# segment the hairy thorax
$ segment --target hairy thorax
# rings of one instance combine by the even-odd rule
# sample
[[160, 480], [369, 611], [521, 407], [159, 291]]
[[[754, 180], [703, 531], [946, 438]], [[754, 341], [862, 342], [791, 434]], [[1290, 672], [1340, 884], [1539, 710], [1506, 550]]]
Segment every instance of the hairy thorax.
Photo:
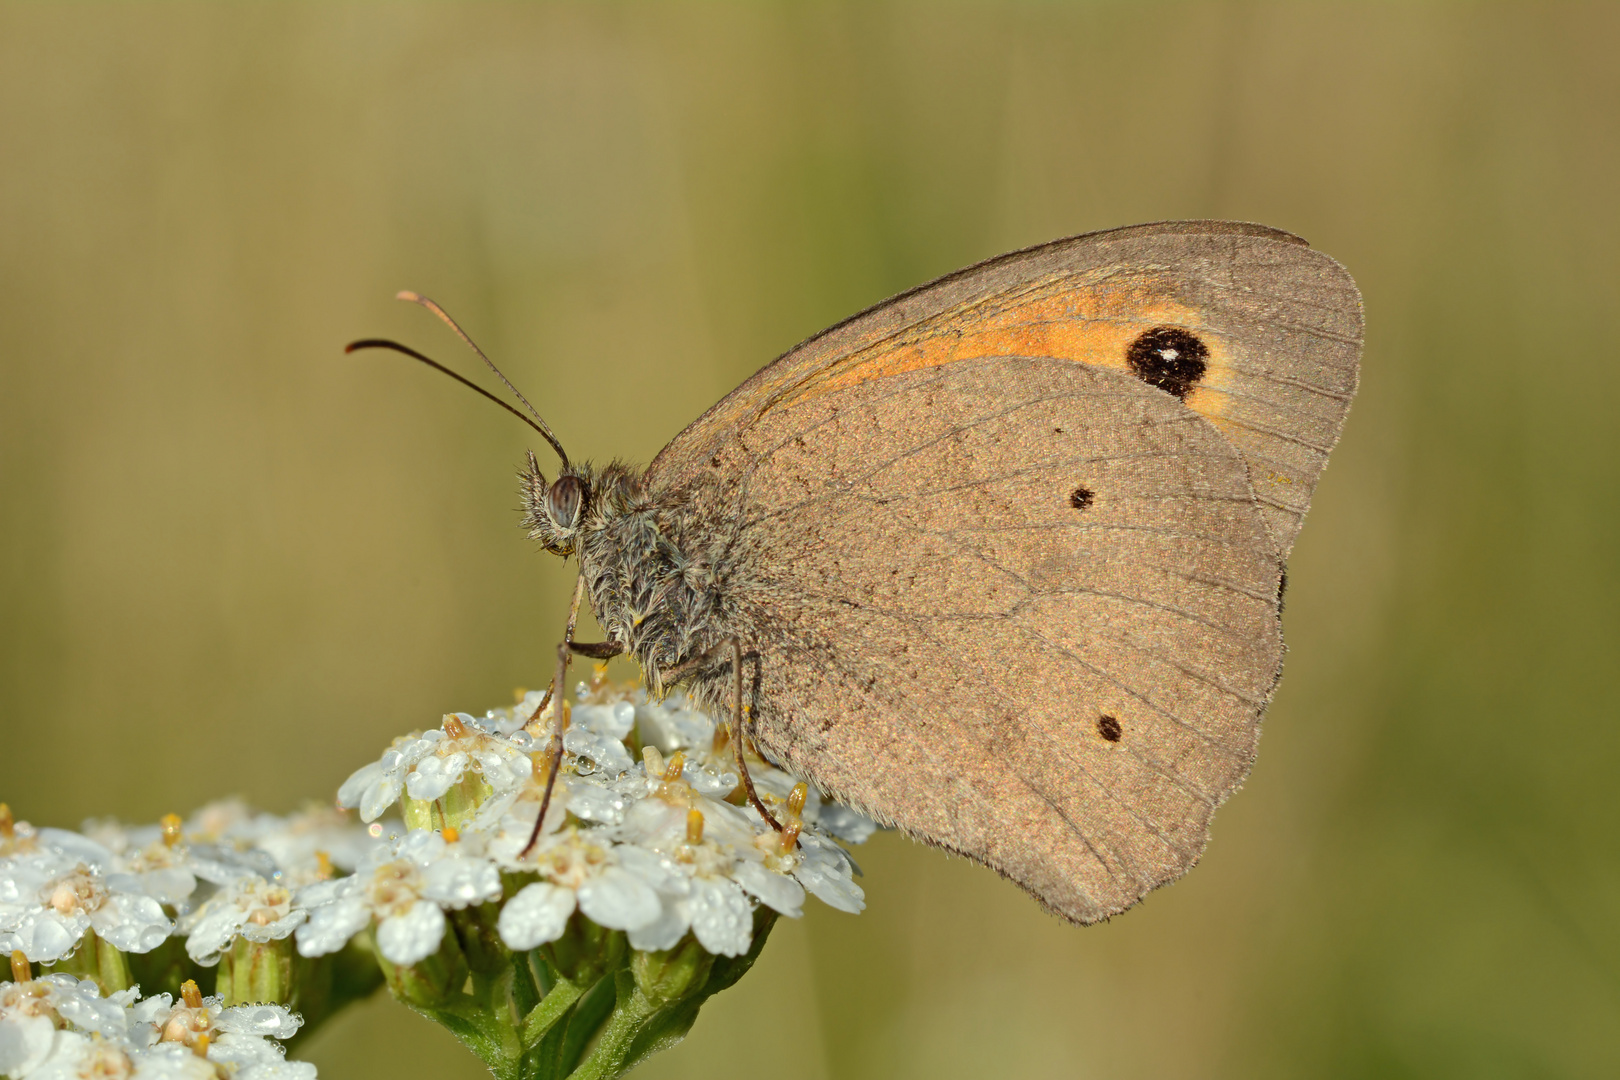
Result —
[[[615, 462], [590, 476], [592, 498], [579, 532], [577, 551], [592, 607], [609, 640], [637, 657], [655, 694], [663, 691], [665, 675], [681, 664], [709, 655], [734, 637], [751, 647], [760, 612], [749, 610], [742, 597], [759, 595], [748, 575], [759, 564], [735, 504], [716, 483], [699, 481], [671, 491], [648, 491], [638, 470]], [[713, 656], [714, 666], [729, 665], [729, 657]]]

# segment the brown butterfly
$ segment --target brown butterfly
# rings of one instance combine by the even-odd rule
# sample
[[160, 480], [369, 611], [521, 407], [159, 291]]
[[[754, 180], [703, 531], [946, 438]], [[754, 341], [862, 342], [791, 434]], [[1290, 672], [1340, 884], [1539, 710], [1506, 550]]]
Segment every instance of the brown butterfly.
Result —
[[1191, 867], [1204, 848], [1213, 811], [1246, 777], [1280, 668], [1283, 566], [1356, 389], [1363, 319], [1357, 288], [1341, 266], [1289, 233], [1237, 222], [1168, 222], [1083, 235], [995, 258], [895, 297], [811, 339], [769, 364], [677, 436], [646, 469], [570, 462], [542, 420], [536, 425], [564, 460], [558, 479], [548, 483], [531, 453], [522, 483], [529, 536], [580, 565], [579, 588], [608, 636], [602, 644], [569, 643], [575, 653], [634, 656], [655, 694], [678, 682], [709, 709], [727, 709], [761, 754], [877, 820], [994, 868], [1062, 916], [1085, 924], [1120, 911]]

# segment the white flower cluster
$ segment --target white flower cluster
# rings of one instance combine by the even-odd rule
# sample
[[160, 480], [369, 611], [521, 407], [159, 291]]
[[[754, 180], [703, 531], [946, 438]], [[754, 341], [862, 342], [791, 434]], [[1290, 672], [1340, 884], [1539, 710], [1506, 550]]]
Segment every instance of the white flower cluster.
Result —
[[[806, 891], [839, 910], [858, 912], [865, 906], [850, 857], [830, 837], [859, 842], [872, 832], [873, 824], [853, 811], [820, 802], [815, 793], [761, 761], [749, 767], [762, 795], [789, 827], [779, 835], [751, 805], [737, 805], [738, 778], [730, 746], [716, 743], [716, 724], [677, 695], [655, 704], [642, 693], [609, 688], [601, 678], [581, 687], [564, 740], [564, 759], [539, 841], [525, 852], [540, 807], [552, 710], [532, 718], [541, 696], [533, 693], [512, 709], [448, 716], [440, 729], [398, 739], [379, 760], [358, 770], [341, 788], [338, 801], [371, 821], [403, 797], [408, 832], [368, 855], [353, 876], [308, 886], [298, 897], [310, 916], [297, 930], [298, 951], [309, 957], [336, 951], [359, 931], [375, 924], [377, 950], [393, 965], [410, 965], [436, 952], [446, 929], [445, 912], [505, 898], [496, 925], [508, 948], [526, 951], [559, 938], [575, 910], [602, 927], [625, 931], [632, 948], [651, 951], [673, 948], [689, 929], [704, 948], [715, 955], [739, 956], [751, 946], [753, 906], [761, 902], [783, 915], [800, 916]], [[508, 896], [502, 877], [520, 886]]]
[[[0, 1076], [44, 1080], [73, 1077], [308, 1079], [314, 1068], [285, 1061], [277, 1043], [387, 981], [397, 995], [431, 1010], [453, 997], [499, 1027], [512, 1005], [466, 998], [466, 962], [491, 963], [488, 951], [471, 958], [462, 946], [480, 934], [494, 935], [515, 954], [592, 936], [586, 921], [622, 934], [641, 955], [673, 950], [690, 936], [715, 958], [749, 955], [761, 904], [782, 916], [800, 916], [807, 892], [848, 913], [865, 906], [852, 858], [832, 838], [861, 843], [874, 824], [754, 757], [748, 770], [780, 831], [743, 797], [734, 749], [713, 721], [677, 695], [652, 703], [643, 692], [609, 687], [600, 670], [569, 711], [556, 783], [543, 826], [537, 831], [556, 704], [536, 716], [540, 695], [530, 694], [512, 709], [446, 716], [440, 728], [404, 737], [341, 786], [338, 805], [279, 818], [228, 801], [142, 828], [90, 821], [81, 832], [31, 827], [0, 804], [0, 956], [11, 955], [13, 982], [0, 984]], [[237, 1001], [297, 1001], [305, 978], [335, 989], [301, 1019], [277, 1005], [234, 1005]], [[217, 998], [202, 998], [196, 986], [216, 965]], [[181, 1003], [162, 993], [138, 1000], [142, 982], [150, 989], [182, 990]], [[404, 824], [387, 827], [376, 819], [397, 804]], [[343, 808], [357, 808], [366, 825], [354, 823]]]
[[301, 1019], [278, 1005], [223, 1007], [219, 998], [204, 998], [189, 981], [179, 1003], [165, 993], [141, 1000], [134, 988], [103, 996], [94, 982], [59, 973], [29, 979], [19, 952], [13, 959], [14, 981], [0, 983], [0, 1074], [13, 1080], [74, 1080], [85, 1077], [121, 1080], [315, 1080], [317, 1070], [310, 1064], [285, 1060], [278, 1041], [293, 1036]]
[[128, 828], [108, 822], [88, 822], [83, 833], [28, 826], [0, 806], [0, 954], [20, 951], [30, 962], [52, 964], [72, 955], [89, 931], [121, 953], [144, 955], [178, 933], [193, 961], [211, 966], [238, 935], [257, 942], [286, 938], [307, 915], [293, 902], [297, 889], [344, 869], [352, 870], [378, 841], [335, 809], [316, 809], [284, 818], [254, 813], [232, 800], [207, 806], [187, 822], [171, 816], [158, 825]]

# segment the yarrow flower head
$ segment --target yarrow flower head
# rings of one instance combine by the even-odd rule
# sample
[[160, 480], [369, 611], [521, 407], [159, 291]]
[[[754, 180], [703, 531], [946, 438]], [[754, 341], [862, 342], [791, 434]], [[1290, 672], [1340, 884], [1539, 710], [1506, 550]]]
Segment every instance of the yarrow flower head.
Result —
[[446, 928], [445, 910], [457, 910], [500, 897], [502, 888], [498, 869], [486, 859], [471, 857], [436, 832], [414, 830], [373, 851], [352, 876], [308, 886], [299, 899], [310, 912], [310, 921], [297, 929], [298, 950], [305, 956], [320, 956], [342, 949], [355, 934], [374, 927], [378, 952], [393, 965], [411, 965], [437, 952]]
[[0, 951], [20, 950], [31, 962], [53, 962], [73, 951], [88, 931], [94, 930], [99, 937], [123, 952], [145, 953], [163, 942], [174, 927], [158, 900], [143, 891], [138, 881], [126, 875], [102, 871], [111, 861], [104, 852], [92, 855], [93, 863], [59, 850], [40, 850], [7, 859], [6, 875], [0, 883]]
[[[311, 1080], [314, 1068], [285, 1058], [282, 1046], [385, 982], [396, 997], [447, 1025], [501, 1077], [539, 1080], [576, 1071], [612, 1077], [685, 1035], [703, 1001], [747, 972], [777, 917], [801, 917], [807, 895], [852, 914], [865, 905], [854, 862], [838, 842], [864, 842], [874, 823], [751, 754], [744, 758], [755, 789], [752, 802], [727, 732], [678, 693], [654, 702], [641, 690], [610, 686], [600, 670], [576, 688], [575, 705], [527, 692], [513, 708], [445, 715], [437, 728], [403, 736], [341, 785], [336, 805], [278, 818], [230, 800], [142, 827], [93, 820], [81, 832], [31, 827], [0, 804], [0, 946], [12, 955], [13, 982], [0, 985], [0, 1076], [46, 1080], [76, 1076]], [[561, 755], [550, 753], [559, 726]]]
[[296, 1035], [302, 1019], [278, 1005], [227, 1006], [218, 997], [203, 998], [193, 981], [185, 983], [178, 1004], [166, 993], [142, 1000], [134, 987], [103, 996], [96, 982], [62, 974], [33, 975], [28, 961], [17, 951], [11, 957], [12, 981], [0, 983], [0, 1075], [16, 1080], [73, 1080], [90, 1077], [112, 1080], [315, 1080], [316, 1068], [306, 1063], [286, 1061], [279, 1041]]
[[[655, 704], [643, 692], [611, 687], [600, 679], [580, 686], [563, 740], [565, 754], [546, 822], [531, 849], [544, 775], [532, 765], [554, 711], [538, 712], [541, 695], [530, 693], [513, 709], [446, 716], [442, 729], [396, 739], [380, 760], [361, 768], [343, 785], [338, 800], [375, 819], [400, 799], [406, 821], [446, 821], [455, 844], [435, 844], [414, 832], [395, 843], [416, 852], [415, 865], [402, 854], [340, 883], [312, 887], [303, 898], [315, 914], [299, 932], [300, 950], [318, 956], [374, 923], [406, 964], [436, 947], [444, 924], [425, 904], [460, 909], [501, 895], [493, 877], [473, 887], [468, 865], [440, 869], [438, 859], [476, 861], [525, 883], [502, 905], [496, 929], [509, 949], [528, 950], [559, 939], [576, 911], [603, 928], [625, 931], [634, 950], [672, 949], [689, 930], [711, 954], [740, 957], [751, 944], [754, 909], [760, 904], [788, 917], [800, 917], [806, 890], [839, 910], [859, 912], [865, 904], [850, 859], [815, 823], [824, 814], [857, 841], [875, 828], [867, 818], [823, 801], [805, 786], [757, 758], [749, 769], [768, 804], [789, 821], [789, 833], [779, 834], [743, 799], [734, 755], [713, 721], [678, 695]], [[432, 805], [472, 777], [482, 793], [459, 807]], [[462, 887], [452, 895], [430, 878], [453, 873]], [[372, 884], [357, 883], [369, 871]]]
[[[0, 1076], [253, 1076], [313, 1076], [308, 1066], [283, 1061], [280, 1049], [232, 1028], [238, 1004], [287, 1002], [300, 993], [294, 974], [292, 932], [309, 914], [294, 902], [297, 888], [339, 873], [380, 843], [365, 829], [326, 807], [284, 818], [254, 813], [238, 802], [206, 806], [188, 821], [171, 814], [155, 825], [130, 827], [106, 820], [88, 822], [82, 832], [32, 827], [0, 804], [0, 950], [12, 957], [13, 981], [6, 985], [0, 1044]], [[163, 1037], [123, 1039], [137, 985], [152, 987], [143, 1007], [150, 1010], [201, 979], [219, 989], [211, 1001], [224, 1018], [219, 1030], [208, 1029], [212, 1052], [176, 1054]], [[381, 974], [360, 968], [323, 997], [316, 995], [316, 1022], [380, 985]], [[316, 966], [298, 975], [319, 985], [332, 978], [328, 970]], [[284, 1039], [298, 1027], [278, 1029]]]
[[[297, 897], [310, 917], [296, 932], [300, 953], [322, 956], [369, 937], [397, 995], [455, 1027], [478, 1007], [494, 1018], [536, 1010], [521, 1026], [519, 1046], [536, 1047], [572, 1004], [541, 1007], [538, 1002], [573, 1002], [618, 966], [635, 974], [636, 996], [618, 1003], [605, 1029], [647, 1040], [659, 1008], [684, 997], [697, 1004], [747, 970], [777, 916], [800, 917], [807, 894], [848, 913], [865, 906], [854, 863], [833, 837], [860, 843], [876, 826], [862, 814], [826, 801], [815, 790], [751, 754], [748, 771], [780, 832], [746, 799], [735, 752], [722, 728], [678, 693], [654, 702], [645, 691], [609, 685], [599, 669], [595, 679], [578, 685], [572, 708], [529, 692], [513, 708], [446, 715], [440, 728], [397, 738], [378, 760], [356, 771], [339, 791], [339, 803], [374, 821], [396, 805], [408, 827], [348, 878], [307, 886]], [[461, 985], [510, 985], [499, 972], [523, 955], [545, 993], [527, 1001], [468, 1001]], [[592, 1050], [606, 1076], [629, 1064], [626, 1035]], [[536, 827], [552, 762], [547, 747], [560, 718], [563, 750], [544, 822]]]

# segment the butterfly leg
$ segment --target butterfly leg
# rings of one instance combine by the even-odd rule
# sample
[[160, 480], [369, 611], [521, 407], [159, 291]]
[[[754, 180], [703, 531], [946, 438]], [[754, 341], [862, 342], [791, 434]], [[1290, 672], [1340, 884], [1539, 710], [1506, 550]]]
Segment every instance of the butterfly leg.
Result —
[[614, 658], [623, 654], [625, 648], [614, 642], [568, 642], [568, 647], [572, 653], [589, 658], [603, 660]]
[[[528, 841], [518, 857], [520, 861], [527, 856], [538, 840], [551, 800], [562, 757], [564, 731], [566, 723], [566, 715], [559, 700], [559, 706], [555, 711], [552, 735], [547, 752], [547, 775], [540, 810]], [[565, 678], [570, 654], [568, 645], [559, 645], [555, 685], [560, 686]]]
[[[583, 652], [588, 648], [595, 648], [595, 646], [583, 646], [576, 651], [573, 640], [577, 625], [579, 611], [583, 601], [585, 586], [585, 578], [582, 570], [577, 580], [568, 615], [562, 647], [566, 650]], [[533, 712], [525, 723], [532, 723], [540, 714], [558, 691], [566, 671], [565, 664], [561, 673], [555, 677]]]
[[584, 597], [585, 579], [583, 570], [578, 578], [570, 606], [563, 643], [558, 646], [558, 659], [556, 671], [550, 686], [527, 722], [532, 724], [555, 695], [558, 699], [557, 707], [554, 711], [553, 731], [547, 754], [547, 775], [539, 814], [527, 843], [518, 856], [519, 860], [527, 856], [537, 842], [549, 807], [562, 757], [562, 738], [567, 716], [562, 706], [561, 695], [572, 653], [573, 639], [577, 625], [578, 613]]
[[780, 833], [783, 827], [759, 798], [744, 757], [745, 738], [743, 730], [743, 655], [739, 638], [732, 637], [704, 653], [691, 657], [668, 669], [658, 673], [658, 682], [664, 686], [670, 686], [696, 670], [712, 664], [729, 650], [735, 677], [735, 694], [728, 728], [735, 755], [740, 777], [749, 801], [773, 829]]
[[739, 638], [733, 637], [728, 642], [732, 655], [735, 680], [735, 693], [730, 728], [730, 732], [739, 773], [749, 800], [769, 825], [778, 833], [783, 832], [783, 827], [770, 812], [759, 797], [752, 780], [744, 755], [745, 739], [743, 728], [743, 656]]

